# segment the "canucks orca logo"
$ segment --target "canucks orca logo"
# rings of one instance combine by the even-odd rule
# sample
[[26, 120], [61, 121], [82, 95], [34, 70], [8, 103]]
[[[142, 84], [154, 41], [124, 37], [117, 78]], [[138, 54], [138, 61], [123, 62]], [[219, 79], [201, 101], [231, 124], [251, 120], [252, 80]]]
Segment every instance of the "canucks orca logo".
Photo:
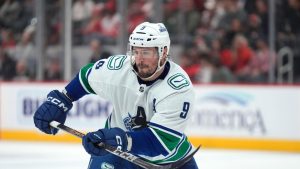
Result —
[[130, 131], [137, 130], [143, 128], [147, 126], [146, 115], [143, 107], [138, 106], [137, 112], [136, 116], [134, 116], [132, 117], [130, 113], [128, 113], [128, 117], [125, 117], [123, 120], [123, 122], [127, 130]]
[[187, 86], [189, 86], [190, 83], [189, 82], [183, 74], [178, 73], [172, 76], [168, 79], [168, 83], [173, 89], [178, 90], [183, 88]]
[[123, 121], [123, 122], [125, 126], [128, 131], [132, 131], [132, 119], [130, 114], [128, 112], [128, 117], [124, 118]]
[[246, 106], [253, 98], [249, 95], [244, 93], [239, 92], [235, 92], [231, 91], [232, 92], [222, 92], [212, 93], [200, 98], [200, 102], [215, 102], [224, 105], [229, 105], [230, 103], [234, 103], [242, 106]]

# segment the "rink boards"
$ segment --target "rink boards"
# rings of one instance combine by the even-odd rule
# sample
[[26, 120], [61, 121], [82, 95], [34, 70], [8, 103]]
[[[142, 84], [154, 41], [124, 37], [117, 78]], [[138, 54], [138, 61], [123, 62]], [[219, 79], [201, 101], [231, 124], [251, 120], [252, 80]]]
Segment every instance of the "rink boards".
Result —
[[[300, 152], [300, 86], [229, 85], [195, 85], [196, 96], [196, 103], [194, 109], [191, 113], [191, 117], [186, 132], [193, 144], [201, 144], [205, 147], [218, 148], [249, 149], [272, 150], [280, 150], [285, 151]], [[38, 131], [34, 126], [32, 118], [33, 113], [36, 109], [43, 101], [48, 92], [54, 89], [62, 89], [65, 83], [0, 83], [0, 139], [7, 140], [65, 141], [72, 142], [81, 142], [78, 138], [61, 133], [55, 136], [45, 135]], [[69, 114], [66, 124], [82, 131], [92, 131], [103, 127], [106, 119], [112, 108], [110, 103], [96, 96], [89, 95], [74, 104], [73, 108]]]

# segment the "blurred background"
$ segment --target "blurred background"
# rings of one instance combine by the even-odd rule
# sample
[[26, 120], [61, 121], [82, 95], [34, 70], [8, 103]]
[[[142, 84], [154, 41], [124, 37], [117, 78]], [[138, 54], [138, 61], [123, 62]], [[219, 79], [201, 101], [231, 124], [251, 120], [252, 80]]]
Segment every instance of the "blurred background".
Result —
[[[196, 155], [200, 168], [212, 169], [224, 167], [229, 168], [261, 169], [266, 168], [279, 169], [283, 168], [296, 169], [300, 168], [300, 24], [300, 0], [0, 0], [0, 168], [8, 169], [23, 168], [68, 168], [87, 168], [88, 156], [79, 144], [80, 140], [61, 132], [55, 136], [44, 135], [34, 127], [32, 116], [37, 107], [44, 101], [48, 92], [54, 89], [62, 89], [78, 72], [83, 65], [112, 55], [126, 54], [128, 37], [135, 27], [142, 22], [161, 22], [165, 24], [169, 32], [171, 40], [170, 59], [179, 64], [189, 75], [195, 87], [196, 95], [196, 104], [186, 132], [193, 144], [203, 146], [202, 151]], [[98, 97], [90, 95], [75, 103], [68, 115], [67, 125], [85, 132], [102, 128], [112, 108], [110, 103]]]
[[125, 54], [128, 41], [128, 36], [137, 25], [145, 21], [156, 22], [163, 22], [169, 31], [171, 38], [171, 58], [185, 69], [195, 83], [298, 83], [300, 79], [300, 70], [299, 65], [300, 59], [300, 13], [300, 2], [296, 0], [65, 0], [1, 0], [0, 5], [0, 42], [1, 46], [0, 57], [0, 79], [7, 81], [49, 81], [70, 80], [80, 67], [90, 62], [94, 62], [101, 58], [116, 54]]

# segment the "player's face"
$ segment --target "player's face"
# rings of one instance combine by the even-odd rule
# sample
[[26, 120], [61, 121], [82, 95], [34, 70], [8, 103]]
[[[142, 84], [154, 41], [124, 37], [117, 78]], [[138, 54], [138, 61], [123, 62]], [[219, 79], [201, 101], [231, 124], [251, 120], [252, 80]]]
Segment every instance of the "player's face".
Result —
[[149, 77], [154, 73], [157, 68], [157, 64], [159, 59], [157, 50], [153, 47], [133, 47], [132, 53], [134, 58], [135, 58], [136, 68], [137, 66], [137, 72], [140, 77], [145, 78]]

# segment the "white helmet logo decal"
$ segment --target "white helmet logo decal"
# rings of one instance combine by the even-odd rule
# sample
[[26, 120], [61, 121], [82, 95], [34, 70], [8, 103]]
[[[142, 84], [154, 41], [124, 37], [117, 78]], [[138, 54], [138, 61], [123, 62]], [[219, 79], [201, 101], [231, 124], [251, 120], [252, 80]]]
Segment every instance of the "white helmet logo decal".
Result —
[[143, 30], [147, 27], [145, 26], [143, 26], [139, 29], [142, 30]]
[[159, 25], [159, 30], [160, 32], [164, 32], [168, 30], [163, 26], [160, 24]]

